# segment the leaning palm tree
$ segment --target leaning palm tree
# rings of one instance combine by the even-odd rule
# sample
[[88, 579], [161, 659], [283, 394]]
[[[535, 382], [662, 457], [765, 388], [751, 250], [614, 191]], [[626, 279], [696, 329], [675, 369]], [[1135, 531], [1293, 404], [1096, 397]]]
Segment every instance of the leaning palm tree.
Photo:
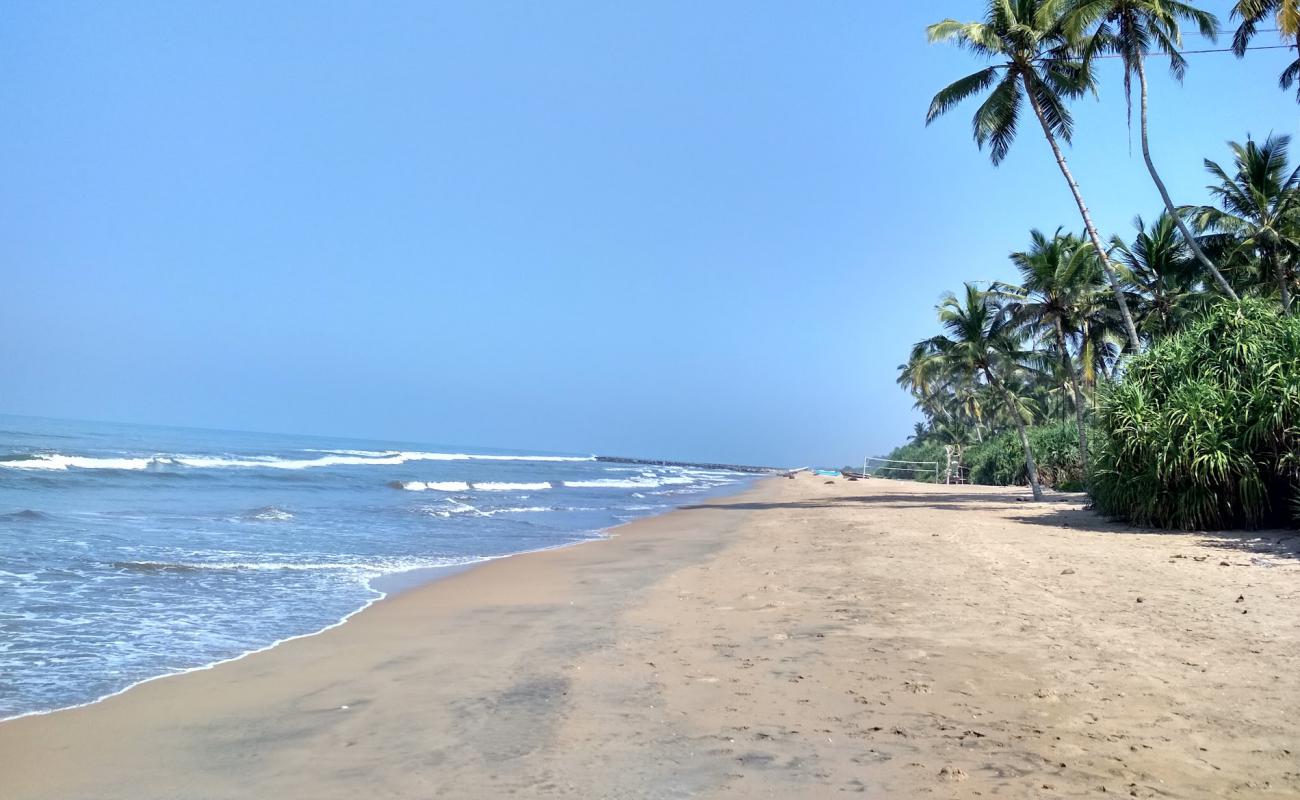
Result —
[[1202, 35], [1213, 40], [1217, 36], [1218, 20], [1214, 15], [1178, 0], [1079, 0], [1067, 16], [1066, 24], [1071, 36], [1080, 38], [1085, 59], [1104, 53], [1117, 55], [1123, 62], [1125, 95], [1131, 121], [1133, 78], [1137, 78], [1140, 101], [1139, 115], [1141, 148], [1147, 169], [1169, 213], [1197, 259], [1213, 277], [1225, 294], [1235, 300], [1237, 296], [1214, 262], [1205, 254], [1181, 218], [1155, 165], [1150, 152], [1148, 116], [1148, 86], [1145, 68], [1146, 57], [1154, 50], [1168, 57], [1171, 75], [1181, 83], [1188, 63], [1181, 52], [1182, 40], [1180, 23], [1185, 21], [1196, 25]]
[[1043, 499], [1036, 464], [1025, 423], [1026, 404], [1007, 387], [1021, 369], [1026, 354], [1020, 348], [1020, 335], [1007, 314], [996, 305], [994, 295], [967, 283], [963, 297], [948, 294], [939, 307], [939, 320], [947, 332], [919, 343], [915, 349], [938, 358], [951, 373], [969, 376], [973, 380], [983, 380], [998, 393], [1007, 414], [1017, 429], [1025, 453], [1026, 471], [1035, 501]]
[[1231, 174], [1217, 163], [1206, 158], [1205, 167], [1219, 182], [1207, 187], [1223, 207], [1203, 206], [1185, 210], [1199, 230], [1217, 233], [1233, 242], [1235, 250], [1257, 264], [1262, 276], [1271, 276], [1279, 292], [1283, 311], [1290, 315], [1295, 268], [1300, 258], [1300, 168], [1287, 172], [1287, 154], [1290, 136], [1272, 135], [1261, 145], [1249, 138], [1244, 146], [1235, 142], [1228, 142], [1234, 154], [1235, 172]]
[[[1288, 91], [1300, 76], [1300, 0], [1240, 0], [1233, 6], [1232, 17], [1242, 20], [1233, 39], [1233, 51], [1238, 58], [1243, 57], [1249, 48], [1250, 43], [1258, 31], [1258, 25], [1272, 15], [1275, 20], [1281, 37], [1295, 43], [1298, 57], [1284, 69], [1279, 79], [1279, 86]], [[1300, 100], [1300, 87], [1297, 87], [1297, 100]]]
[[1193, 240], [1180, 236], [1175, 223], [1177, 216], [1164, 213], [1148, 226], [1140, 216], [1133, 221], [1138, 233], [1130, 244], [1115, 236], [1113, 241], [1118, 263], [1125, 273], [1124, 278], [1137, 289], [1136, 321], [1141, 332], [1152, 339], [1159, 338], [1180, 329], [1194, 315], [1203, 310], [1214, 295], [1205, 292], [1188, 244]]
[[1072, 394], [1078, 432], [1080, 456], [1085, 476], [1088, 472], [1088, 446], [1084, 415], [1086, 407], [1082, 376], [1071, 353], [1071, 342], [1078, 337], [1080, 330], [1080, 300], [1097, 287], [1101, 277], [1095, 249], [1077, 237], [1058, 230], [1050, 238], [1038, 230], [1031, 231], [1031, 245], [1029, 250], [1011, 253], [1010, 258], [1020, 274], [1020, 287], [1011, 288], [1014, 298], [1011, 307], [1013, 319], [1037, 339], [1048, 345], [1059, 361], [1059, 374], [1066, 390]]
[[1123, 319], [1131, 350], [1140, 350], [1140, 341], [1117, 276], [1105, 254], [1105, 247], [1059, 144], [1072, 141], [1073, 121], [1065, 102], [1095, 88], [1091, 63], [1081, 58], [1066, 26], [1063, 0], [992, 0], [984, 22], [963, 23], [949, 18], [926, 28], [930, 42], [950, 41], [996, 63], [955, 82], [934, 95], [927, 116], [927, 125], [972, 96], [992, 88], [974, 115], [974, 138], [979, 147], [989, 146], [992, 163], [997, 166], [1005, 158], [1018, 130], [1021, 108], [1027, 99], [1076, 202], [1089, 237], [1100, 258]]

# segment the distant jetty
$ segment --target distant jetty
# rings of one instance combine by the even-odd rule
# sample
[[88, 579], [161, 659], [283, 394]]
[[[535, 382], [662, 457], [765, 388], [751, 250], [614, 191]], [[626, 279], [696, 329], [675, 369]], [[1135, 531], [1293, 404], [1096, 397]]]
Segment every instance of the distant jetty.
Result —
[[599, 462], [638, 465], [717, 470], [763, 474], [772, 473], [785, 473], [790, 470], [781, 468], [746, 465], [711, 463], [701, 463], [674, 461], [608, 456], [596, 456], [595, 460]]

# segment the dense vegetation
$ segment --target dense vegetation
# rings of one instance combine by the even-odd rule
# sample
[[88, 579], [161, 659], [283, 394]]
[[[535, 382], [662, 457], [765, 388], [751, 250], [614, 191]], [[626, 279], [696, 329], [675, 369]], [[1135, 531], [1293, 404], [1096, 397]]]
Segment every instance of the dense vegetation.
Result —
[[[1046, 486], [1068, 491], [1076, 491], [1084, 488], [1085, 478], [1079, 453], [1077, 427], [1073, 422], [1030, 428], [1029, 438], [1036, 455], [1040, 481]], [[969, 470], [969, 478], [972, 483], [990, 485], [1024, 484], [1027, 480], [1023, 453], [1017, 439], [1008, 432], [973, 447], [965, 455], [965, 463]]]
[[[1028, 428], [1028, 436], [1036, 456], [1040, 482], [1045, 486], [1063, 490], [1078, 490], [1083, 488], [1085, 481], [1079, 454], [1077, 428], [1074, 423], [1059, 423]], [[1021, 444], [1015, 432], [1007, 431], [964, 449], [962, 453], [963, 478], [972, 483], [987, 485], [1024, 485], [1027, 481], [1025, 459]], [[879, 477], [935, 482], [943, 480], [947, 456], [944, 444], [934, 437], [925, 436], [896, 448], [886, 457], [897, 461], [916, 462], [936, 462], [939, 466], [939, 475], [931, 468], [881, 466], [875, 473]]]
[[1093, 494], [1099, 509], [1139, 522], [1182, 528], [1254, 527], [1285, 522], [1300, 490], [1300, 318], [1280, 315], [1270, 303], [1248, 299], [1240, 304], [1222, 304], [1181, 333], [1164, 339], [1127, 362], [1124, 379], [1103, 392], [1098, 415], [1099, 426], [1108, 433], [1095, 454]]
[[[1183, 25], [1212, 40], [1221, 25], [1212, 14], [1176, 0], [999, 0], [976, 22], [942, 21], [927, 29], [931, 42], [952, 42], [986, 61], [985, 66], [936, 93], [926, 120], [931, 123], [971, 98], [982, 96], [973, 118], [974, 139], [996, 165], [1006, 158], [1018, 133], [1029, 128], [1046, 138], [1063, 181], [1077, 204], [1082, 232], [1031, 230], [1026, 245], [1009, 256], [1019, 276], [1015, 283], [967, 284], [938, 305], [939, 333], [914, 345], [898, 380], [925, 416], [908, 444], [891, 454], [896, 459], [945, 463], [955, 448], [963, 468], [951, 477], [985, 483], [1028, 483], [1037, 499], [1042, 484], [1062, 488], [1090, 486], [1100, 507], [1111, 514], [1156, 526], [1185, 527], [1278, 523], [1290, 506], [1300, 518], [1296, 481], [1300, 419], [1294, 408], [1300, 385], [1292, 304], [1300, 283], [1300, 171], [1288, 167], [1288, 136], [1229, 143], [1231, 161], [1204, 160], [1212, 204], [1178, 206], [1170, 196], [1151, 155], [1146, 63], [1159, 56], [1180, 81], [1188, 68], [1182, 42]], [[1076, 133], [1069, 102], [1099, 91], [1093, 65], [1100, 56], [1121, 59], [1130, 116], [1136, 91], [1143, 163], [1163, 203], [1154, 217], [1136, 218], [1131, 236], [1102, 237], [1064, 153]], [[1240, 0], [1234, 8], [1233, 50], [1242, 57], [1268, 23], [1300, 54], [1300, 13], [1292, 0]], [[1287, 90], [1300, 78], [1299, 58], [1278, 81]], [[909, 476], [903, 465], [882, 475]]]

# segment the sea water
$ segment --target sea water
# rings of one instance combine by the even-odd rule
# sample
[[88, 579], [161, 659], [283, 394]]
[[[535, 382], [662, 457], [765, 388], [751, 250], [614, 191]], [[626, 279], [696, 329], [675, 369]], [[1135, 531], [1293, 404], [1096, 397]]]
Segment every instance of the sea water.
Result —
[[374, 580], [395, 573], [461, 565], [598, 538], [612, 526], [728, 490], [750, 476], [730, 471], [613, 464], [578, 455], [78, 422], [0, 416], [0, 719], [88, 702], [149, 678], [209, 665], [331, 626], [382, 596]]

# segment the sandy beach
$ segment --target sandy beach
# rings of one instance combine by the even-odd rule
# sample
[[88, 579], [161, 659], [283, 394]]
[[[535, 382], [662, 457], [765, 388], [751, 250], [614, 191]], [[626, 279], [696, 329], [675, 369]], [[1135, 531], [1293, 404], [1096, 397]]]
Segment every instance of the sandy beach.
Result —
[[880, 797], [1300, 797], [1300, 563], [1290, 534], [1210, 535], [1137, 531], [1097, 519], [1075, 495], [1032, 505], [1024, 491], [803, 477], [766, 480], [739, 494], [622, 527], [608, 540], [493, 562], [382, 601], [336, 629], [205, 671], [154, 681], [92, 706], [0, 724], [0, 798], [383, 798], [555, 796], [604, 798], [819, 797], [858, 792]]

